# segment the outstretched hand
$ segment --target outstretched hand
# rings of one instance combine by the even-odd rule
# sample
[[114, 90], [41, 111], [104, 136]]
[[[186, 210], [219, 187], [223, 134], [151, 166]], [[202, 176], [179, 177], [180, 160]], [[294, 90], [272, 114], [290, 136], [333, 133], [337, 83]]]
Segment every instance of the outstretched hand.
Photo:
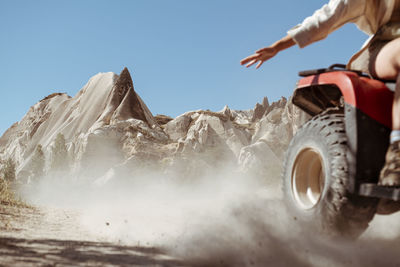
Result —
[[279, 40], [273, 44], [271, 46], [260, 49], [255, 52], [255, 54], [249, 56], [240, 61], [241, 65], [246, 65], [246, 67], [249, 67], [257, 63], [256, 67], [257, 69], [266, 61], [270, 59], [276, 55], [279, 52], [295, 45], [295, 41], [288, 35], [286, 35], [286, 36]]
[[257, 69], [266, 61], [270, 59], [275, 56], [278, 52], [276, 48], [271, 46], [272, 47], [267, 47], [257, 50], [254, 54], [247, 57], [240, 61], [241, 65], [246, 65], [246, 67], [249, 67], [257, 63], [256, 68]]

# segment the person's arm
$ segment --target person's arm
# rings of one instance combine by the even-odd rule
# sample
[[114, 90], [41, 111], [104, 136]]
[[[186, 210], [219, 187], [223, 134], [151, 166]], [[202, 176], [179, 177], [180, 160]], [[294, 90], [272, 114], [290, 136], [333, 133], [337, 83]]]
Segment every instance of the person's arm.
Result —
[[246, 67], [249, 67], [253, 65], [258, 62], [256, 68], [258, 68], [266, 61], [270, 59], [276, 55], [279, 52], [295, 45], [296, 44], [294, 40], [288, 35], [269, 46], [258, 50], [253, 54], [240, 61], [241, 65], [246, 65]]
[[326, 4], [320, 9], [315, 12], [312, 16], [307, 18], [301, 23], [288, 31], [288, 35], [270, 46], [259, 50], [254, 54], [242, 60], [241, 64], [249, 67], [258, 62], [256, 68], [258, 68], [267, 60], [275, 56], [278, 52], [283, 50], [296, 44], [301, 48], [325, 38], [333, 31], [337, 29], [347, 22], [356, 22], [364, 13], [367, 1], [363, 0], [330, 0], [328, 4]]

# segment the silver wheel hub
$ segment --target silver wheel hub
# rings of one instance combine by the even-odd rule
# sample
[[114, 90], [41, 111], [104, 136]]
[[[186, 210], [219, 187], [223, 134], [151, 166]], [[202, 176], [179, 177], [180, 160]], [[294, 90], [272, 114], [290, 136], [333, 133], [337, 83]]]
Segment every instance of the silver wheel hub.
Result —
[[292, 172], [291, 183], [292, 191], [296, 204], [303, 209], [310, 209], [314, 207], [319, 203], [322, 193], [324, 187], [325, 179], [325, 174], [323, 162], [319, 152], [311, 148], [306, 148], [301, 151], [297, 156], [293, 166]]

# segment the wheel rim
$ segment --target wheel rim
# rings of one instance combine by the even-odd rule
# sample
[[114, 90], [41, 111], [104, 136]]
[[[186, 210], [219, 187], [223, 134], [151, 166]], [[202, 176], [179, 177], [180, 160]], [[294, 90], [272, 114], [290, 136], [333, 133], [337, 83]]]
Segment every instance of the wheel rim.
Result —
[[301, 151], [297, 156], [293, 166], [291, 181], [292, 185], [292, 190], [296, 203], [303, 209], [310, 209], [316, 206], [320, 201], [325, 181], [325, 174], [323, 162], [321, 157], [319, 153], [315, 150], [311, 148], [306, 148]]

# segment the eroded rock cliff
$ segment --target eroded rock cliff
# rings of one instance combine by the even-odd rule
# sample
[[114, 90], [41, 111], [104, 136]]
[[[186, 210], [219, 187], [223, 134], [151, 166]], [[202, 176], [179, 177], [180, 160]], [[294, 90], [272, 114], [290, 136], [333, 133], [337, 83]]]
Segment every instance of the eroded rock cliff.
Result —
[[32, 163], [39, 144], [45, 157], [45, 174], [49, 171], [56, 136], [62, 133], [68, 153], [68, 168], [75, 178], [83, 177], [90, 180], [102, 180], [122, 167], [126, 171], [133, 171], [144, 164], [151, 164], [166, 171], [172, 166], [180, 165], [186, 168], [190, 168], [189, 158], [202, 168], [226, 162], [236, 162], [240, 170], [256, 172], [261, 175], [264, 170], [279, 169], [285, 149], [297, 128], [307, 117], [284, 98], [271, 104], [265, 97], [261, 104], [257, 103], [254, 109], [244, 111], [232, 110], [227, 106], [219, 112], [204, 110], [191, 111], [183, 114], [174, 119], [164, 115], [153, 116], [150, 111], [135, 90], [129, 71], [125, 68], [119, 76], [113, 73], [100, 73], [91, 78], [87, 84], [73, 97], [63, 94], [52, 94], [31, 107], [23, 118], [8, 129], [0, 139], [0, 160], [11, 158], [17, 163], [17, 179], [23, 182], [28, 182], [33, 179]]

